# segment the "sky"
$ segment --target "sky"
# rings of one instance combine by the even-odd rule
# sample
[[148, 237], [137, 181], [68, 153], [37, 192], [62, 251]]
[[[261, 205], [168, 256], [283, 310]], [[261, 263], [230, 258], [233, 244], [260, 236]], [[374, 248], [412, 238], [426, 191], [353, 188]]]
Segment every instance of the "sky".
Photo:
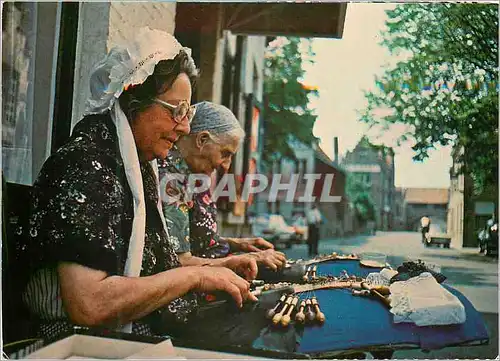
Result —
[[386, 48], [379, 45], [386, 18], [385, 10], [393, 8], [395, 5], [384, 3], [348, 3], [343, 38], [339, 39], [313, 39], [313, 50], [316, 54], [314, 66], [305, 66], [306, 74], [303, 82], [319, 87], [319, 98], [311, 100], [310, 105], [318, 116], [313, 132], [321, 141], [320, 145], [325, 152], [333, 158], [333, 137], [339, 137], [339, 152], [341, 156], [353, 148], [364, 134], [368, 134], [373, 143], [393, 146], [395, 153], [395, 187], [429, 187], [446, 188], [450, 186], [449, 169], [452, 164], [450, 147], [441, 148], [430, 152], [430, 157], [423, 162], [414, 162], [410, 141], [397, 148], [395, 142], [403, 128], [398, 126], [382, 134], [368, 131], [368, 126], [358, 121], [356, 110], [362, 111], [367, 104], [362, 91], [374, 89], [374, 76], [382, 73], [382, 65], [395, 61]]

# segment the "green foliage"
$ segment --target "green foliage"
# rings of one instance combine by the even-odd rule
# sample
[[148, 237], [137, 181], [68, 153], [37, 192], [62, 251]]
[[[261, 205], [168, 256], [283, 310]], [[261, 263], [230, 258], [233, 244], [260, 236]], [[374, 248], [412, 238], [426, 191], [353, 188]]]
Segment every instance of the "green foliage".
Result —
[[294, 159], [294, 153], [288, 142], [293, 137], [305, 144], [310, 145], [317, 139], [311, 134], [316, 117], [308, 107], [309, 96], [318, 94], [317, 90], [301, 83], [304, 73], [302, 66], [305, 62], [312, 62], [311, 58], [313, 54], [310, 40], [295, 38], [277, 38], [268, 48], [266, 52], [266, 61], [264, 87], [266, 99], [265, 105], [264, 142], [264, 161], [268, 162], [281, 157]]
[[[458, 148], [464, 147], [465, 151], [462, 157], [463, 171], [471, 175], [477, 188], [483, 188], [488, 184], [497, 183], [498, 167], [498, 4], [446, 3], [432, 4], [399, 4], [394, 10], [388, 11], [387, 29], [383, 34], [383, 44], [394, 54], [406, 57], [376, 79], [377, 91], [365, 93], [369, 103], [362, 116], [362, 120], [373, 126], [385, 127], [389, 124], [402, 123], [409, 125], [410, 130], [401, 140], [411, 137], [415, 139], [415, 160], [422, 160], [428, 157], [428, 151], [438, 145], [452, 144]], [[389, 115], [377, 119], [376, 112], [381, 109], [390, 109]]]
[[375, 205], [371, 195], [371, 186], [362, 180], [360, 175], [355, 173], [351, 173], [347, 175], [346, 193], [354, 208], [357, 219], [363, 224], [364, 223], [375, 220]]

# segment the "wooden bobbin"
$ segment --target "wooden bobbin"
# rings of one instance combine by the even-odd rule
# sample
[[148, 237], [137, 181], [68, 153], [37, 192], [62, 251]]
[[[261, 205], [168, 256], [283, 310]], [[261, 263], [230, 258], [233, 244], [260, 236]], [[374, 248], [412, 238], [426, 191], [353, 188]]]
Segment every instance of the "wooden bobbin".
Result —
[[305, 315], [304, 310], [306, 306], [306, 301], [304, 300], [302, 300], [299, 307], [297, 314], [296, 312], [295, 320], [297, 323], [302, 324], [305, 322]]
[[324, 313], [321, 312], [318, 301], [317, 301], [316, 297], [313, 297], [311, 301], [316, 313], [316, 315], [315, 319], [320, 323], [324, 323], [325, 319], [326, 319]]
[[315, 265], [314, 267], [313, 265], [312, 272], [311, 276], [312, 280], [316, 280], [317, 278], [317, 273], [316, 275], [317, 270], [317, 266]]
[[312, 308], [312, 306], [311, 299], [307, 299], [306, 302], [306, 309], [305, 314], [306, 318], [306, 322], [313, 322], [316, 316]]
[[292, 301], [291, 305], [286, 313], [281, 319], [281, 324], [283, 327], [287, 327], [289, 324], [291, 319], [291, 315], [297, 304], [299, 299], [298, 297], [294, 297]]
[[368, 296], [370, 295], [370, 291], [366, 290], [359, 290], [361, 291], [356, 290], [352, 290], [352, 294], [355, 296]]
[[289, 296], [286, 301], [284, 306], [281, 311], [273, 316], [272, 321], [273, 324], [276, 325], [278, 324], [285, 313], [288, 309], [288, 308], [291, 304], [293, 297], [294, 296]]
[[387, 298], [383, 296], [380, 292], [375, 289], [370, 287], [367, 283], [363, 282], [361, 282], [361, 286], [363, 290], [364, 289], [370, 291], [371, 295], [372, 295], [381, 301], [386, 307], [391, 308], [391, 301]]
[[279, 308], [283, 305], [283, 303], [286, 299], [286, 295], [282, 295], [281, 297], [276, 304], [274, 308], [267, 311], [266, 316], [267, 319], [272, 319], [276, 313]]
[[306, 271], [306, 272], [303, 277], [303, 281], [306, 282], [309, 280], [309, 275], [311, 271], [312, 267], [310, 266], [309, 266]]

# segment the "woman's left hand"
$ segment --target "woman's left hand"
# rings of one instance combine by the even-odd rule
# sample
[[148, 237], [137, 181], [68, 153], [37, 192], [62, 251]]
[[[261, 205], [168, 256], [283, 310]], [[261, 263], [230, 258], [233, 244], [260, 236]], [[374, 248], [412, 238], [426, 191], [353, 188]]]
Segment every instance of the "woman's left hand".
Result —
[[274, 249], [274, 245], [271, 243], [260, 237], [253, 238], [240, 238], [232, 239], [231, 246], [235, 251], [246, 252], [256, 252], [269, 249]]

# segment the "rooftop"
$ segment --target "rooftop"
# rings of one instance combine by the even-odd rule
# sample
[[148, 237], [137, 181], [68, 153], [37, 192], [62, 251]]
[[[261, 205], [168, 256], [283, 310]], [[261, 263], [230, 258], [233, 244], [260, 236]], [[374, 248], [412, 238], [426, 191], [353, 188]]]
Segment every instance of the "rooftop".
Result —
[[336, 164], [324, 151], [319, 145], [315, 150], [315, 155], [316, 159], [317, 159], [343, 173], [345, 173], [344, 169], [340, 164]]
[[415, 204], [447, 204], [449, 199], [449, 188], [405, 188], [405, 199], [406, 203]]

